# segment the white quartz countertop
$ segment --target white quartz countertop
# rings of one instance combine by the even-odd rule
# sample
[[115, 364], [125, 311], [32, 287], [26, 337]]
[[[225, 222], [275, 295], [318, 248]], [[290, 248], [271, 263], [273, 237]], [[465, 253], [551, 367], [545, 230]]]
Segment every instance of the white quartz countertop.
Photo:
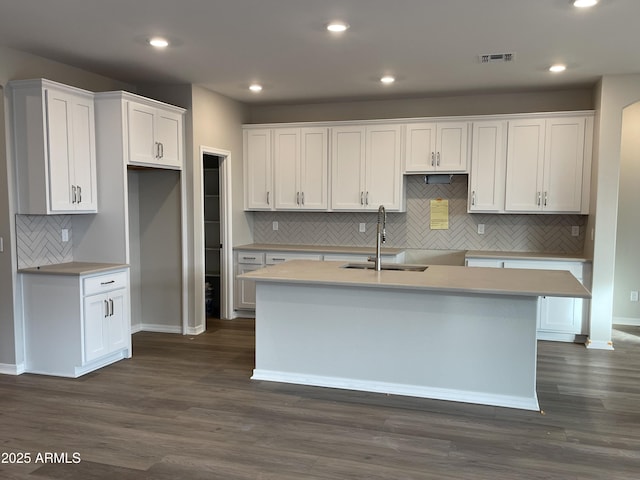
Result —
[[465, 253], [465, 258], [484, 259], [499, 259], [503, 258], [523, 260], [547, 260], [562, 261], [585, 262], [589, 262], [592, 260], [583, 255], [577, 254], [548, 253], [538, 252], [514, 252], [492, 251], [476, 251], [470, 250]]
[[[332, 246], [314, 245], [277, 244], [264, 244], [256, 243], [244, 245], [234, 247], [234, 250], [263, 251], [294, 252], [317, 253], [333, 253], [356, 254], [371, 254], [375, 253], [375, 247]], [[389, 248], [385, 247], [381, 249], [383, 255], [395, 255], [403, 252], [406, 249], [398, 248]]]
[[450, 292], [505, 295], [544, 296], [591, 298], [590, 292], [568, 271], [519, 269], [504, 269], [439, 265], [430, 265], [424, 272], [398, 271], [389, 270], [377, 272], [370, 269], [354, 269], [342, 268], [346, 262], [322, 262], [306, 260], [293, 260], [243, 274], [238, 277], [263, 282], [298, 283], [325, 285], [341, 285], [359, 287], [411, 289]]
[[98, 263], [92, 262], [71, 262], [67, 263], [55, 264], [19, 269], [17, 273], [42, 274], [69, 275], [83, 275], [104, 272], [129, 267], [129, 265], [125, 264]]

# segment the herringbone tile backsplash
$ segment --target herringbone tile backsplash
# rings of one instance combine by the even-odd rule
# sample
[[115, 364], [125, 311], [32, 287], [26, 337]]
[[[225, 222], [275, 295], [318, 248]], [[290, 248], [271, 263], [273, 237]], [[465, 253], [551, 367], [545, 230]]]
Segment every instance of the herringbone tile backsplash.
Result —
[[[451, 185], [425, 185], [421, 175], [407, 177], [407, 213], [387, 213], [387, 246], [394, 247], [432, 250], [478, 250], [565, 253], [579, 254], [583, 252], [586, 217], [581, 215], [535, 215], [467, 214], [467, 177], [463, 175], [454, 176]], [[374, 246], [377, 218], [377, 213], [299, 212], [254, 212], [254, 242], [259, 243], [321, 245]], [[430, 199], [442, 198], [449, 200], [449, 230], [429, 230]], [[580, 226], [580, 235], [576, 237], [571, 236], [571, 226]], [[485, 224], [485, 234], [480, 236], [477, 232], [477, 224]], [[366, 223], [366, 233], [358, 233], [358, 223]], [[272, 221], [278, 221], [278, 231], [272, 229]]]
[[[71, 229], [71, 217], [67, 215], [16, 215], [17, 256], [18, 268], [26, 268], [45, 265], [69, 262], [73, 261]], [[61, 229], [69, 229], [69, 242], [62, 242]]]

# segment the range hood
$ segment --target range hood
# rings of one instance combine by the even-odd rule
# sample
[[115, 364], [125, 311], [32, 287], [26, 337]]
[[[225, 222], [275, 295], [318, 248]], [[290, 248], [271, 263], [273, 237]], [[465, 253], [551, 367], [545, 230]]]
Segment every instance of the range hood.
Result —
[[450, 184], [453, 176], [453, 174], [429, 174], [424, 176], [424, 184]]

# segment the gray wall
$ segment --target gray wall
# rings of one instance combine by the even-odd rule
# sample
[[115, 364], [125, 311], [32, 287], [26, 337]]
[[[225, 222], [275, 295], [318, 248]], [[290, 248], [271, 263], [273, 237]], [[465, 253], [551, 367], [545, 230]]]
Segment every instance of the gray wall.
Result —
[[[596, 346], [604, 348], [611, 342], [611, 328], [613, 321], [613, 292], [617, 285], [640, 285], [640, 271], [636, 270], [633, 281], [623, 279], [616, 274], [615, 267], [617, 262], [633, 261], [625, 253], [620, 259], [616, 259], [616, 245], [618, 240], [622, 244], [637, 243], [637, 230], [630, 232], [624, 229], [618, 232], [618, 205], [626, 204], [635, 201], [625, 196], [619, 196], [621, 160], [621, 147], [624, 109], [640, 100], [640, 75], [617, 75], [603, 77], [596, 92], [596, 126], [598, 130], [597, 141], [594, 146], [593, 181], [596, 189], [592, 190], [587, 240], [593, 228], [595, 241], [586, 240], [585, 251], [593, 254], [593, 279], [590, 324], [590, 340]], [[634, 208], [634, 203], [630, 203], [628, 208]]]
[[614, 322], [634, 323], [640, 326], [640, 302], [630, 302], [630, 292], [640, 290], [640, 257], [637, 252], [640, 241], [640, 191], [638, 187], [640, 183], [640, 101], [624, 109], [622, 131], [619, 190], [617, 241], [615, 255], [614, 314]]
[[343, 102], [330, 102], [295, 105], [263, 105], [251, 106], [249, 123], [264, 123], [310, 121], [326, 121], [447, 116], [499, 114], [593, 109], [593, 88], [579, 88], [568, 90], [538, 91], [417, 98], [398, 100]]
[[[231, 163], [231, 176], [232, 182], [230, 199], [232, 211], [231, 222], [233, 245], [251, 242], [253, 238], [252, 233], [251, 216], [243, 211], [243, 162], [241, 125], [247, 121], [247, 111], [245, 106], [222, 95], [199, 86], [193, 86], [192, 94], [193, 112], [193, 150], [191, 154], [191, 166], [189, 170], [189, 184], [193, 189], [189, 192], [188, 207], [188, 230], [192, 233], [190, 259], [193, 270], [190, 274], [190, 287], [192, 302], [189, 306], [191, 318], [198, 322], [203, 321], [205, 317], [204, 306], [204, 237], [202, 220], [204, 213], [202, 190], [203, 181], [202, 174], [202, 161], [200, 149], [206, 147], [229, 152], [230, 156], [226, 161]], [[200, 325], [189, 325], [196, 328]]]

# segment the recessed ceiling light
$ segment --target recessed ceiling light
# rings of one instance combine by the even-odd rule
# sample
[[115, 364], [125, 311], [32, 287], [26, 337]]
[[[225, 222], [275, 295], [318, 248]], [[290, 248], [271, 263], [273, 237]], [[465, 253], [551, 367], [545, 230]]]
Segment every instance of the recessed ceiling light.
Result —
[[263, 87], [259, 84], [255, 83], [249, 86], [249, 88], [251, 91], [256, 93], [262, 91]]
[[562, 72], [566, 70], [566, 66], [562, 64], [554, 64], [556, 65], [552, 65], [549, 69], [549, 71], [554, 73], [558, 73]]
[[168, 40], [165, 39], [160, 37], [155, 37], [148, 40], [149, 44], [157, 48], [166, 48], [169, 44]]
[[394, 77], [390, 75], [386, 75], [382, 77], [381, 76], [380, 81], [384, 84], [392, 84], [394, 81], [395, 83], [395, 77]]
[[575, 7], [582, 8], [586, 8], [594, 6], [598, 3], [598, 0], [574, 0], [573, 4]]
[[326, 27], [328, 31], [335, 33], [340, 33], [346, 31], [349, 27], [350, 26], [346, 23], [342, 22], [331, 22]]

